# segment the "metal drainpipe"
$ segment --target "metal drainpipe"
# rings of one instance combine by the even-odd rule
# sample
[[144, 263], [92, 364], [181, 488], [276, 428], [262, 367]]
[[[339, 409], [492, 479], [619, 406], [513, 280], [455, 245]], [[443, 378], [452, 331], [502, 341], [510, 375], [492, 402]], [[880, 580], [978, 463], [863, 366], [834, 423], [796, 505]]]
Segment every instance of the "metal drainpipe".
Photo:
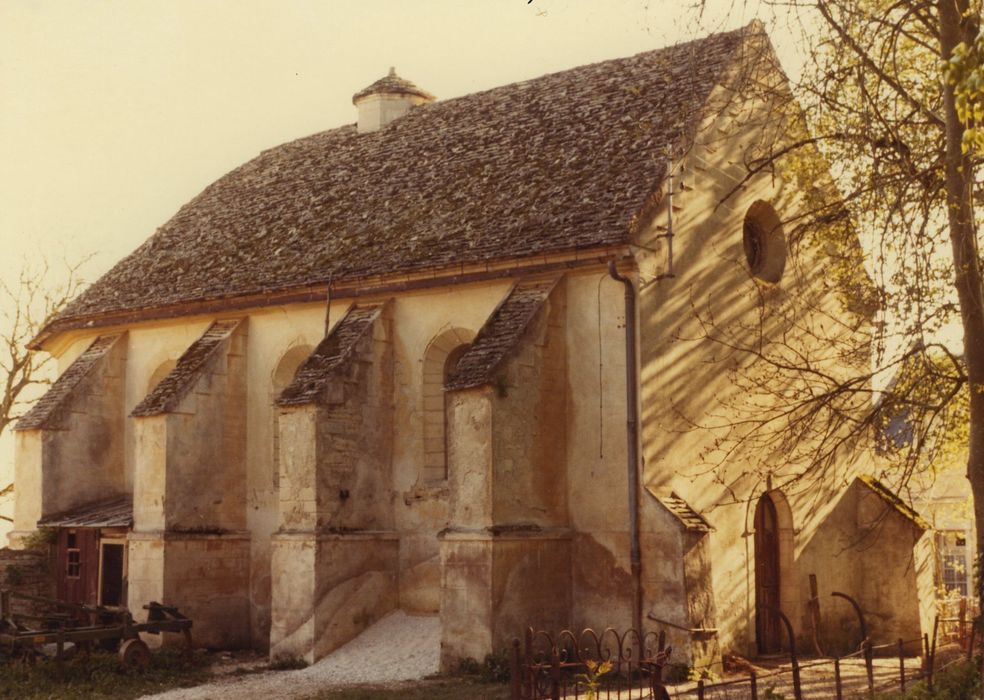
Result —
[[630, 523], [630, 550], [631, 572], [633, 583], [633, 625], [640, 636], [640, 644], [642, 635], [642, 598], [638, 492], [639, 488], [638, 455], [638, 408], [637, 385], [636, 320], [636, 299], [635, 288], [631, 280], [618, 273], [614, 261], [609, 261], [608, 268], [610, 276], [624, 285], [626, 389], [626, 427], [628, 492]]

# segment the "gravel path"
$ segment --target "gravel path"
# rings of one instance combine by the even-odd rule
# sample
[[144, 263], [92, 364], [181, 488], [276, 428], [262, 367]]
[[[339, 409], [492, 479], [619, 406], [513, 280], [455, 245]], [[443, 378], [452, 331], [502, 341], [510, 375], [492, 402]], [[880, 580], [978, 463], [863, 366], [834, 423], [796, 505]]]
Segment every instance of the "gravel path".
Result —
[[211, 683], [193, 688], [179, 689], [144, 697], [159, 700], [219, 700], [248, 698], [303, 698], [327, 688], [366, 683], [387, 683], [421, 678], [439, 671], [440, 626], [438, 616], [413, 616], [397, 611], [382, 619], [347, 644], [313, 665], [301, 670], [259, 673], [252, 675], [231, 675]]

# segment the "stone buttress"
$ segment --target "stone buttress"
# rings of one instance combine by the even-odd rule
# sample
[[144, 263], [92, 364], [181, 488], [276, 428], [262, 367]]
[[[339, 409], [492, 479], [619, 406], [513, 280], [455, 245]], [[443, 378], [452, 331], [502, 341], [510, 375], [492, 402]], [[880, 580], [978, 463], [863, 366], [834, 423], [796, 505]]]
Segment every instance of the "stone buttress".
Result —
[[483, 659], [487, 654], [505, 651], [514, 636], [527, 625], [557, 630], [569, 626], [571, 606], [570, 562], [571, 548], [566, 482], [567, 370], [564, 336], [565, 282], [554, 279], [521, 279], [493, 312], [452, 373], [446, 390], [452, 392], [448, 421], [450, 527], [441, 534], [441, 582], [442, 668], [449, 669], [460, 658]]
[[280, 463], [279, 530], [272, 538], [272, 596], [271, 657], [300, 657], [311, 663], [329, 653], [397, 606], [399, 541], [393, 524], [392, 477], [393, 354], [391, 319], [384, 303], [353, 306], [301, 365], [293, 381], [278, 398]]
[[226, 648], [247, 647], [250, 642], [248, 589], [249, 579], [250, 536], [246, 528], [245, 420], [246, 414], [246, 356], [247, 322], [237, 319], [216, 321], [179, 359], [175, 367], [134, 409], [136, 456], [133, 493], [134, 525], [129, 537], [129, 606], [136, 611], [149, 600], [175, 604], [195, 622], [196, 643]]

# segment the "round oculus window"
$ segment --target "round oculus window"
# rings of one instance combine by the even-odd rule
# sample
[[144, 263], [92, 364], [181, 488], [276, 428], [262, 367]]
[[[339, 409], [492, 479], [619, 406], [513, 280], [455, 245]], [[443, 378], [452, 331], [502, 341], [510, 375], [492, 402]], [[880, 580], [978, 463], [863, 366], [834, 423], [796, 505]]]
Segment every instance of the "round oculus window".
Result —
[[782, 277], [786, 260], [786, 240], [778, 215], [770, 205], [761, 200], [754, 203], [747, 212], [743, 224], [743, 249], [750, 273], [757, 279], [772, 283], [778, 283]]

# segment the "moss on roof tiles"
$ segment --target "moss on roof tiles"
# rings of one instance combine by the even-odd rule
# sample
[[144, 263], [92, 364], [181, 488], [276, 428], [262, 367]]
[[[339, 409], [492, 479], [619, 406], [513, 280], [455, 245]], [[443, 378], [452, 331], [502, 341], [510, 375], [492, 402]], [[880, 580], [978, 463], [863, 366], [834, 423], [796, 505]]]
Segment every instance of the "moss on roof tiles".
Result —
[[622, 244], [662, 180], [661, 154], [695, 128], [712, 87], [725, 75], [746, 30], [735, 31], [626, 58], [594, 64], [462, 97], [420, 106], [378, 131], [359, 135], [351, 124], [274, 147], [210, 185], [129, 256], [122, 260], [69, 306], [51, 326], [97, 315], [302, 288], [365, 277]]
[[900, 496], [894, 492], [885, 484], [869, 474], [861, 474], [856, 478], [876, 494], [891, 508], [917, 527], [925, 531], [931, 528], [928, 522], [916, 511], [902, 500]]

